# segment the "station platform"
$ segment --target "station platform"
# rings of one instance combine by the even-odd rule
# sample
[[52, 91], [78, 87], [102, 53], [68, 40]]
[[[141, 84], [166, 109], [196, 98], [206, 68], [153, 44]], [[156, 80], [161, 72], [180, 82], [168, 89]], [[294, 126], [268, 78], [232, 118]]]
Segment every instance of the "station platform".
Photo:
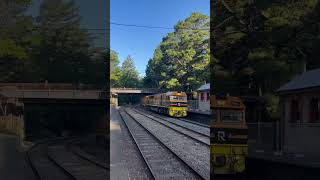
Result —
[[255, 151], [249, 151], [248, 153], [248, 157], [249, 159], [260, 160], [281, 164], [288, 165], [297, 166], [307, 168], [315, 168], [320, 169], [320, 156], [318, 155], [308, 155], [296, 153], [276, 152], [266, 152], [259, 150]]
[[204, 111], [197, 109], [188, 109], [188, 113], [200, 114], [203, 115], [211, 115], [211, 111]]
[[246, 172], [247, 176], [246, 179], [251, 180], [257, 180], [255, 179], [264, 180], [282, 180], [286, 179], [295, 180], [300, 180], [304, 179], [309, 180], [316, 180], [320, 179], [319, 168], [320, 162], [318, 157], [304, 156], [300, 154], [292, 154], [277, 152], [265, 152], [259, 151], [257, 152], [249, 152], [249, 155], [246, 159]]

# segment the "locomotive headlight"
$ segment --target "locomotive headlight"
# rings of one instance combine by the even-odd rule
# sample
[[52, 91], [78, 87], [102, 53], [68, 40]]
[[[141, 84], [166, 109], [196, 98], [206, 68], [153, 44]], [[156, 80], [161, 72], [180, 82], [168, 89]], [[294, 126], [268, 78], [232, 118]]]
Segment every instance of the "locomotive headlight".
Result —
[[235, 157], [235, 161], [234, 168], [235, 172], [243, 172], [245, 169], [245, 162], [244, 158], [238, 155], [236, 156]]

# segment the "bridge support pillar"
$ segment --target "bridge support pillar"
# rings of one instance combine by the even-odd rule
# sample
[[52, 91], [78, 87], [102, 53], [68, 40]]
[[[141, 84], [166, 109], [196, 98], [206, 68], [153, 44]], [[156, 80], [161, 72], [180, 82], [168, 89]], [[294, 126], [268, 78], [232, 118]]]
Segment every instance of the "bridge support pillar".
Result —
[[118, 105], [118, 95], [117, 94], [113, 94], [111, 95], [110, 104], [111, 104], [117, 107]]

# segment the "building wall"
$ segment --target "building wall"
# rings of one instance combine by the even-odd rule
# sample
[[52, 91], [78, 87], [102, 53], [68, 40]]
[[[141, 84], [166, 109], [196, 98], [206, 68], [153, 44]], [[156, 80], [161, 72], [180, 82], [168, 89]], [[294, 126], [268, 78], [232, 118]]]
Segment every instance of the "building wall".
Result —
[[[282, 137], [283, 143], [283, 150], [294, 153], [310, 154], [314, 155], [319, 154], [320, 148], [320, 143], [318, 143], [320, 135], [320, 121], [310, 122], [310, 103], [311, 99], [316, 97], [320, 98], [320, 92], [311, 92], [307, 93], [299, 93], [287, 95], [283, 96], [282, 102], [281, 106], [283, 106], [282, 111], [282, 121], [283, 139]], [[292, 122], [292, 108], [291, 106], [292, 100], [297, 100], [299, 103], [300, 119], [296, 122]]]
[[[198, 92], [198, 99], [199, 109], [203, 111], [210, 111], [210, 95], [209, 93], [209, 97], [208, 99], [208, 94], [209, 92], [210, 94], [210, 90], [208, 90], [204, 91]], [[203, 99], [201, 99], [201, 93], [203, 93]]]

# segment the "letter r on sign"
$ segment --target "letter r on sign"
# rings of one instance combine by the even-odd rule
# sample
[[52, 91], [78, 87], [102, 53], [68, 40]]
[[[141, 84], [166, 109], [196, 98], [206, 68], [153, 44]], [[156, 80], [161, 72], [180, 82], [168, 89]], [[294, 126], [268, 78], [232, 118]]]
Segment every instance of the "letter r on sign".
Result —
[[218, 131], [218, 141], [226, 141], [225, 138], [225, 132], [223, 131]]

